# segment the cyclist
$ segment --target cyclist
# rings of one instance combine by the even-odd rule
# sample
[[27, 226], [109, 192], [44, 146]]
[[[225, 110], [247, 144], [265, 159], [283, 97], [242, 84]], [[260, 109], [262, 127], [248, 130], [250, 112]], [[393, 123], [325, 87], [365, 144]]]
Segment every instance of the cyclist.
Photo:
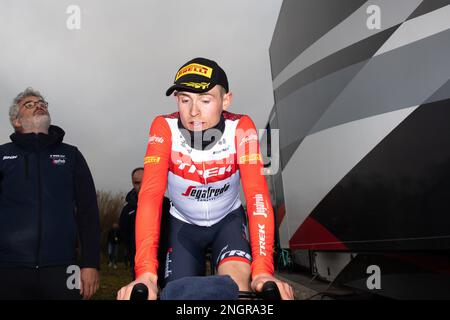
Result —
[[[178, 112], [155, 118], [151, 126], [149, 140], [145, 158], [143, 182], [139, 196], [136, 224], [136, 244], [137, 248], [135, 264], [136, 280], [119, 290], [117, 299], [129, 299], [134, 283], [144, 283], [149, 289], [149, 299], [157, 299], [157, 255], [160, 232], [162, 200], [167, 186], [172, 204], [168, 221], [168, 247], [165, 265], [165, 282], [188, 276], [204, 275], [205, 249], [211, 248], [215, 267], [219, 275], [229, 275], [236, 283], [241, 291], [255, 290], [260, 292], [265, 281], [275, 281], [283, 299], [293, 299], [293, 289], [286, 283], [274, 277], [273, 249], [274, 219], [267, 185], [262, 172], [262, 165], [257, 132], [252, 121], [248, 116], [235, 114], [226, 111], [232, 103], [232, 94], [229, 90], [227, 76], [221, 67], [214, 61], [203, 58], [195, 58], [182, 66], [176, 74], [174, 83], [166, 92], [167, 96], [174, 94], [178, 107]], [[239, 193], [239, 180], [241, 180], [246, 200], [249, 226], [248, 232]]]

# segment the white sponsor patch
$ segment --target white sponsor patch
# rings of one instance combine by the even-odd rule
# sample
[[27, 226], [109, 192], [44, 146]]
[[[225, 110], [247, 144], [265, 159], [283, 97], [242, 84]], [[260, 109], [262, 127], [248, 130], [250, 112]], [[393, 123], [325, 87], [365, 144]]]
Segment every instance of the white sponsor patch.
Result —
[[51, 158], [49, 159], [65, 159], [66, 157], [66, 155], [51, 154], [49, 157]]
[[244, 258], [250, 261], [252, 261], [252, 258], [250, 254], [244, 251], [240, 250], [229, 250], [231, 251], [227, 251], [222, 254], [221, 255], [219, 261], [221, 261], [226, 258], [233, 257], [239, 257]]
[[164, 138], [157, 136], [150, 136], [149, 139], [149, 144], [159, 143], [160, 144], [164, 143]]
[[256, 134], [252, 134], [248, 136], [241, 139], [239, 146], [243, 146], [242, 145], [251, 141], [256, 141], [258, 140], [258, 136]]
[[11, 156], [3, 156], [3, 160], [13, 160], [18, 158], [18, 157], [17, 155], [13, 155]]
[[265, 225], [258, 224], [258, 228], [259, 232], [258, 231], [259, 237], [260, 256], [266, 256], [266, 252], [265, 231]]
[[53, 165], [58, 165], [56, 166], [64, 165], [66, 162], [66, 160], [62, 159], [53, 159], [52, 162]]
[[254, 216], [256, 216], [260, 215], [265, 217], [266, 219], [267, 217], [267, 208], [265, 207], [264, 200], [262, 194], [257, 194], [252, 198], [255, 199], [255, 205], [256, 209], [253, 213]]

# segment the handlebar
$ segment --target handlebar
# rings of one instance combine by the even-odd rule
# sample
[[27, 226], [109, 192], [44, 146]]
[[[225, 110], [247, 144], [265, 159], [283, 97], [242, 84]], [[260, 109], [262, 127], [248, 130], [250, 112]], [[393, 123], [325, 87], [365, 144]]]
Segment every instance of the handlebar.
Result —
[[[264, 282], [261, 292], [238, 291], [238, 295], [239, 299], [245, 298], [254, 299], [258, 299], [270, 301], [276, 301], [281, 300], [281, 296], [278, 288], [275, 282], [271, 281]], [[130, 300], [148, 300], [148, 287], [142, 283], [138, 283], [133, 286], [132, 292], [130, 296]]]
[[269, 281], [264, 283], [261, 294], [263, 298], [263, 300], [271, 300], [269, 301], [281, 300], [281, 296], [278, 287], [275, 282], [271, 281]]
[[138, 283], [133, 286], [132, 292], [130, 296], [130, 300], [148, 300], [148, 288], [145, 284], [141, 283]]
[[281, 300], [281, 296], [278, 288], [275, 282], [271, 281], [268, 281], [264, 283], [264, 284], [261, 292], [257, 292], [239, 291], [239, 295], [238, 295], [240, 299], [243, 298], [258, 299], [270, 301], [276, 301]]

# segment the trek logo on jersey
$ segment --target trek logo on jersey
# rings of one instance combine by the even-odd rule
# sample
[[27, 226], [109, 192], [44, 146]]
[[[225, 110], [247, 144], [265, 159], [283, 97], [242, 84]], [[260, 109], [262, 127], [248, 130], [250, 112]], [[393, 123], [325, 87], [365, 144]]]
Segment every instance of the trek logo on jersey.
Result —
[[13, 155], [9, 156], [3, 156], [3, 159], [1, 160], [13, 160], [18, 158], [18, 156], [16, 155]]
[[204, 170], [198, 170], [194, 164], [185, 163], [180, 160], [178, 160], [179, 165], [178, 169], [185, 171], [187, 168], [187, 172], [192, 174], [196, 172], [204, 178], [208, 178], [213, 177], [224, 175], [231, 172], [232, 170], [232, 166], [230, 165], [226, 167], [215, 167]]
[[180, 77], [190, 74], [195, 74], [203, 76], [209, 78], [211, 78], [213, 69], [209, 67], [199, 64], [191, 64], [187, 66], [178, 71], [178, 72], [175, 79], [176, 82]]
[[266, 237], [265, 230], [265, 225], [259, 224], [258, 223], [258, 227], [259, 245], [260, 252], [259, 252], [261, 256], [266, 256], [266, 248], [265, 235]]
[[259, 154], [252, 154], [248, 155], [242, 156], [239, 158], [239, 163], [242, 164], [251, 163], [255, 163], [257, 161], [261, 161], [262, 159], [261, 155]]
[[221, 195], [227, 191], [229, 189], [230, 185], [231, 184], [227, 183], [221, 188], [217, 188], [209, 187], [207, 189], [194, 186], [189, 186], [186, 191], [182, 194], [182, 196], [195, 198], [198, 201], [208, 201]]
[[223, 253], [220, 257], [219, 261], [221, 261], [226, 258], [235, 257], [241, 257], [246, 259], [250, 261], [251, 263], [252, 259], [252, 258], [250, 254], [244, 251], [240, 250], [231, 250]]
[[265, 205], [263, 195], [261, 194], [256, 194], [253, 198], [255, 201], [255, 210], [253, 213], [254, 216], [264, 216], [266, 219], [267, 217], [267, 210], [268, 210]]
[[160, 162], [160, 157], [154, 156], [148, 156], [144, 158], [144, 165], [147, 164], [156, 164]]
[[51, 160], [52, 165], [61, 166], [61, 165], [65, 165], [66, 161], [65, 159], [66, 157], [65, 155], [51, 154], [49, 157]]
[[160, 144], [164, 143], [164, 138], [157, 136], [154, 135], [149, 137], [149, 144], [159, 143]]
[[252, 134], [250, 135], [245, 137], [241, 139], [240, 144], [239, 142], [239, 147], [243, 146], [242, 145], [251, 141], [258, 141], [258, 136], [256, 134]]

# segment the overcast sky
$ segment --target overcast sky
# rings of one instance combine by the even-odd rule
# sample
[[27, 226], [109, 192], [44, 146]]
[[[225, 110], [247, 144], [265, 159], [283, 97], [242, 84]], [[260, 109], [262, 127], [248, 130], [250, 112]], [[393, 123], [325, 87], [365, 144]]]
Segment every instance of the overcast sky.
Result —
[[[9, 136], [12, 132], [8, 117], [8, 108], [16, 94], [31, 86], [41, 91], [48, 101], [53, 124], [60, 126], [66, 131], [65, 142], [76, 145], [84, 155], [92, 171], [97, 189], [114, 191], [126, 191], [131, 188], [130, 171], [135, 167], [142, 165], [150, 123], [156, 115], [169, 113], [177, 110], [174, 99], [165, 97], [165, 91], [170, 85], [178, 68], [193, 57], [202, 56], [215, 60], [226, 70], [235, 100], [230, 111], [250, 115], [259, 129], [264, 127], [273, 104], [272, 82], [270, 69], [269, 48], [282, 0], [120, 0], [116, 1], [102, 0], [1, 0], [0, 5], [0, 104], [3, 111], [0, 117], [0, 145], [10, 141]], [[77, 5], [81, 10], [81, 30], [69, 30], [67, 24], [74, 16], [66, 12], [69, 5]]]

